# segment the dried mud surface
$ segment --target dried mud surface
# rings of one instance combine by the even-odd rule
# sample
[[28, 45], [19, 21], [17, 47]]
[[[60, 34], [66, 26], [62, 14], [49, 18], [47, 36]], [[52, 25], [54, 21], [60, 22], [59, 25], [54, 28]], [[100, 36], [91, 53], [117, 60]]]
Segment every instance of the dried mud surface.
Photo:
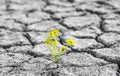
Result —
[[[118, 0], [0, 0], [0, 76], [120, 76], [120, 1]], [[62, 56], [58, 62], [53, 64], [50, 57], [51, 56], [49, 50], [45, 44], [41, 42], [47, 38], [47, 32], [52, 29], [50, 28], [60, 28], [61, 35], [60, 40], [61, 44], [64, 44], [65, 39], [72, 37], [77, 43], [76, 47], [71, 48]]]

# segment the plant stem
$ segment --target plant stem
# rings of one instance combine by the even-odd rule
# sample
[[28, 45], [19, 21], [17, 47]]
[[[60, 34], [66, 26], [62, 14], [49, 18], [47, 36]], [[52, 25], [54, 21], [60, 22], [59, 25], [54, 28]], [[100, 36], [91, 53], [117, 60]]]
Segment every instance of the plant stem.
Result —
[[49, 48], [51, 53], [54, 51], [52, 49], [49, 44], [48, 47]]

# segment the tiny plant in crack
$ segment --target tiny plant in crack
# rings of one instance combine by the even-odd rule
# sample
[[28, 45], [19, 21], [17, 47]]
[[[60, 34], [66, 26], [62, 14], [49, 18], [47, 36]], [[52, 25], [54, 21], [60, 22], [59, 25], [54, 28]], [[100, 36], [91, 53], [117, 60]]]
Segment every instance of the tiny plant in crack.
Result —
[[44, 44], [45, 42], [48, 47], [51, 53], [52, 58], [51, 56], [51, 58], [54, 63], [58, 61], [60, 57], [64, 54], [69, 46], [71, 47], [75, 46], [75, 41], [71, 38], [66, 40], [67, 45], [65, 45], [67, 46], [63, 45], [60, 47], [58, 46], [59, 44], [58, 38], [59, 34], [59, 30], [57, 29], [52, 29], [49, 33], [49, 35], [47, 39], [45, 41], [44, 39]]

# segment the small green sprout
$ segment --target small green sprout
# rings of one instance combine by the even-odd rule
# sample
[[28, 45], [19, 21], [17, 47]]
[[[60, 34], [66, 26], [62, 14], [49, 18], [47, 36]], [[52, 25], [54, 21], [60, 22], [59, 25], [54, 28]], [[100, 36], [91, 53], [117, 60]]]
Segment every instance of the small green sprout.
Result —
[[66, 40], [67, 46], [62, 45], [62, 47], [60, 47], [58, 46], [59, 42], [58, 43], [59, 30], [58, 29], [54, 29], [50, 31], [49, 34], [48, 38], [44, 41], [48, 46], [48, 47], [50, 50], [52, 56], [52, 60], [53, 62], [57, 62], [61, 56], [65, 53], [69, 45], [70, 46], [75, 46], [75, 41], [71, 38]]

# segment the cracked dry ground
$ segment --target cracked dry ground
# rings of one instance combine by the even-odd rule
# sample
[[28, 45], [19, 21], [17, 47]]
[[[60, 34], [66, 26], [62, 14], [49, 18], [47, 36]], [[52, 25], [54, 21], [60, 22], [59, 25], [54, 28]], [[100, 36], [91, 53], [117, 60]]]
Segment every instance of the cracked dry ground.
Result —
[[[0, 76], [120, 76], [120, 0], [0, 0]], [[58, 62], [53, 64], [50, 58], [50, 54], [49, 50], [45, 44], [41, 42], [47, 38], [47, 32], [52, 28], [60, 28], [61, 35], [60, 38], [60, 44], [64, 44], [65, 39], [72, 37], [77, 43], [78, 44], [74, 47], [69, 49], [61, 58]]]

